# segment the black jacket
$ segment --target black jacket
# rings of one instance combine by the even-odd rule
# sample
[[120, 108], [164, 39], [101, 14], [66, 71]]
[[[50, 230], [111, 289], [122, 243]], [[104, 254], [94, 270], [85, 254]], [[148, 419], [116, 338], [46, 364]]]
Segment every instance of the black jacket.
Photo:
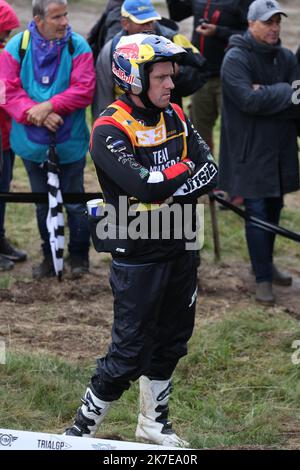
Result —
[[[292, 104], [292, 97], [294, 90], [290, 84], [300, 76], [297, 62], [294, 53], [280, 46], [270, 46], [257, 43], [248, 31], [244, 36], [233, 36], [230, 41], [230, 48], [225, 57], [221, 71], [222, 87], [222, 111], [219, 186], [231, 194], [240, 195], [248, 198], [275, 197], [299, 189], [299, 174], [297, 142], [295, 121], [288, 118], [286, 113]], [[261, 85], [260, 90], [254, 91], [252, 87], [253, 83]]]
[[[116, 209], [118, 227], [126, 225], [129, 221], [121, 222], [124, 212], [119, 197], [123, 195], [129, 204], [132, 199], [145, 203], [155, 204], [142, 213], [148, 217], [154, 209], [156, 203], [171, 198], [180, 205], [190, 204], [194, 206], [199, 196], [210, 191], [216, 184], [217, 170], [207, 146], [179, 108], [179, 112], [170, 105], [164, 110], [138, 108], [125, 94], [120, 99], [107, 108], [95, 122], [92, 133], [90, 150], [105, 200]], [[185, 236], [161, 239], [159, 228], [159, 238], [149, 237], [149, 239], [137, 240], [134, 244], [128, 241], [123, 255], [137, 261], [149, 262], [166, 260], [179, 255], [185, 251]], [[193, 177], [190, 177], [186, 166], [181, 162], [186, 155], [196, 166]], [[120, 257], [120, 251], [115, 252], [113, 247], [110, 251], [114, 257]]]

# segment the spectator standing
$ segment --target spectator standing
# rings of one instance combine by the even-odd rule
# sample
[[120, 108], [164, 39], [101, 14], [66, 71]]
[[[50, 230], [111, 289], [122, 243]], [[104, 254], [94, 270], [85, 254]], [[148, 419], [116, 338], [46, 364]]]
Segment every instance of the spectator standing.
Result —
[[[7, 113], [5, 113], [0, 107], [0, 134], [2, 154], [2, 161], [0, 167], [0, 192], [4, 193], [9, 192], [10, 183], [12, 178], [14, 159], [14, 153], [10, 147], [9, 136], [11, 125], [11, 120]], [[5, 229], [4, 225], [5, 219], [5, 202], [0, 201], [0, 271], [6, 271], [12, 269], [14, 266], [14, 262], [25, 261], [27, 258], [27, 254], [23, 251], [19, 250], [13, 246], [11, 244], [5, 236]], [[4, 0], [0, 0], [0, 49], [3, 49], [8, 38], [12, 30], [20, 26], [19, 20], [13, 8]], [[4, 87], [0, 84], [1, 91], [4, 91]], [[0, 98], [0, 104], [5, 100]]]
[[[239, 194], [245, 198], [246, 214], [278, 224], [283, 203], [283, 195], [299, 189], [299, 171], [296, 122], [292, 119], [285, 118], [286, 111], [291, 107], [294, 90], [292, 86], [293, 81], [299, 78], [299, 70], [295, 56], [291, 51], [282, 47], [280, 40], [280, 26], [282, 16], [287, 16], [275, 0], [255, 0], [249, 7], [248, 16], [249, 28], [243, 36], [238, 35], [231, 38], [221, 71], [222, 83], [222, 116], [220, 162], [220, 188], [232, 193]], [[272, 284], [291, 285], [292, 278], [278, 270], [273, 262], [273, 254], [275, 237], [273, 233], [265, 231], [246, 221], [246, 236], [251, 263], [256, 279], [256, 301], [271, 306], [275, 300]]]
[[[11, 144], [15, 153], [20, 155], [27, 171], [33, 192], [47, 192], [47, 169], [45, 165], [48, 147], [54, 132], [57, 151], [59, 157], [60, 177], [60, 184], [62, 192], [84, 193], [83, 176], [85, 161], [85, 156], [88, 148], [89, 134], [85, 118], [85, 109], [92, 101], [95, 83], [95, 76], [92, 53], [86, 41], [78, 34], [73, 32], [68, 22], [67, 0], [32, 0], [33, 18], [28, 27], [29, 39], [24, 47], [25, 32], [17, 35], [9, 41], [2, 55], [1, 68], [1, 76], [6, 88], [6, 103], [3, 107], [12, 118]], [[85, 214], [85, 204], [65, 204], [70, 234], [69, 249], [72, 276], [77, 277], [88, 271], [89, 231]], [[33, 270], [33, 277], [38, 278], [54, 275], [54, 271], [46, 222], [48, 210], [48, 204], [36, 204], [37, 223], [42, 241], [43, 258], [42, 263]]]

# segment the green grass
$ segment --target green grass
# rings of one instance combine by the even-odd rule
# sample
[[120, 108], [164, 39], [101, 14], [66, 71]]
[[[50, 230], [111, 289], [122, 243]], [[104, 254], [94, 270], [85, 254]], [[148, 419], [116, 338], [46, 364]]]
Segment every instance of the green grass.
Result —
[[[196, 332], [191, 342], [189, 355], [179, 363], [174, 379], [174, 388], [170, 408], [176, 430], [189, 441], [194, 448], [259, 445], [277, 447], [283, 444], [283, 423], [299, 423], [300, 379], [300, 368], [291, 362], [291, 343], [300, 337], [299, 323], [283, 314], [270, 315], [264, 310], [251, 308], [242, 312], [234, 312], [218, 322], [204, 324], [200, 332]], [[71, 422], [93, 368], [90, 364], [72, 364], [52, 357], [10, 353], [6, 365], [0, 366], [0, 401], [1, 405], [0, 427], [60, 433]], [[134, 384], [113, 408], [100, 431], [101, 436], [118, 436], [128, 440], [133, 440], [138, 410], [137, 384]]]
[[185, 365], [180, 366], [178, 372], [180, 382], [184, 387], [181, 392], [188, 400], [192, 410], [190, 420], [192, 443], [195, 447], [231, 446], [256, 444], [269, 445], [279, 445], [282, 440], [281, 432], [283, 423], [299, 418], [300, 379], [300, 369], [291, 363], [291, 345], [294, 339], [300, 337], [300, 328], [299, 323], [283, 314], [268, 315], [266, 311], [253, 308], [242, 312], [234, 312], [228, 317], [214, 324], [206, 324], [200, 333], [193, 337], [190, 355], [186, 358]]
[[[20, 429], [36, 431], [53, 432], [61, 433], [67, 424], [71, 422], [79, 403], [80, 397], [83, 393], [94, 368], [86, 363], [70, 363], [51, 356], [34, 354], [21, 354], [8, 352], [6, 364], [0, 366], [0, 428]], [[108, 426], [104, 427], [104, 432], [111, 432], [115, 434], [124, 435], [129, 427], [128, 437], [132, 431], [136, 419], [137, 411], [136, 391], [136, 384], [126, 395], [117, 408], [111, 414]]]
[[9, 273], [5, 272], [6, 273], [2, 273], [0, 279], [0, 289], [9, 289], [13, 283], [13, 279], [11, 275]]
[[57, 359], [39, 355], [33, 355], [9, 353], [7, 356], [7, 363], [0, 366], [1, 391], [0, 392], [2, 412], [0, 418], [0, 426], [19, 429], [34, 430], [59, 429], [61, 422], [66, 416], [66, 408], [65, 403], [69, 401], [70, 389], [74, 389], [79, 388], [77, 383], [78, 381], [77, 376], [82, 377], [82, 369], [66, 363]]

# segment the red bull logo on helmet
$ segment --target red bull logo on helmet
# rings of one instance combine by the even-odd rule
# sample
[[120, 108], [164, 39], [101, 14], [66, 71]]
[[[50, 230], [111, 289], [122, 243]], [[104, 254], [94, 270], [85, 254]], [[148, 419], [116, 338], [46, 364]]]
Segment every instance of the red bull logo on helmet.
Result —
[[121, 70], [116, 68], [114, 62], [112, 65], [112, 70], [115, 75], [119, 78], [126, 83], [127, 83], [130, 85], [132, 84], [134, 80], [134, 76], [132, 75], [127, 76], [124, 71]]
[[138, 44], [135, 43], [131, 43], [126, 45], [119, 47], [121, 48], [117, 48], [117, 52], [118, 54], [123, 56], [126, 59], [135, 59], [139, 57], [139, 48]]

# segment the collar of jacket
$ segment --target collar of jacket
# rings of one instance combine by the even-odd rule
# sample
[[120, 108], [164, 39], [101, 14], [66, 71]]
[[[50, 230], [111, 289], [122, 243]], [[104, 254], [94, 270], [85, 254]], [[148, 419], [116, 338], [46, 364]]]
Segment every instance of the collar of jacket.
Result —
[[68, 26], [65, 37], [59, 40], [47, 40], [40, 34], [34, 20], [27, 26], [31, 34], [32, 54], [35, 79], [40, 83], [46, 85], [51, 85], [55, 79], [60, 62], [62, 49], [66, 46], [72, 33], [71, 27]]
[[280, 39], [276, 45], [271, 45], [257, 41], [248, 30], [245, 34], [245, 36], [251, 45], [253, 49], [259, 53], [265, 54], [276, 55], [279, 51], [281, 47], [281, 43]]
[[276, 45], [270, 45], [263, 43], [257, 41], [252, 35], [249, 30], [242, 35], [238, 34], [231, 36], [229, 43], [228, 48], [229, 49], [233, 47], [237, 47], [243, 49], [252, 50], [258, 53], [272, 56], [276, 56], [281, 48], [281, 43], [280, 39]]
[[149, 120], [152, 122], [158, 121], [160, 117], [161, 112], [165, 111], [164, 110], [156, 107], [149, 107], [145, 108], [139, 107], [131, 100], [131, 95], [126, 93], [119, 98], [122, 100], [131, 107], [138, 112], [139, 118], [139, 119], [147, 121]]

